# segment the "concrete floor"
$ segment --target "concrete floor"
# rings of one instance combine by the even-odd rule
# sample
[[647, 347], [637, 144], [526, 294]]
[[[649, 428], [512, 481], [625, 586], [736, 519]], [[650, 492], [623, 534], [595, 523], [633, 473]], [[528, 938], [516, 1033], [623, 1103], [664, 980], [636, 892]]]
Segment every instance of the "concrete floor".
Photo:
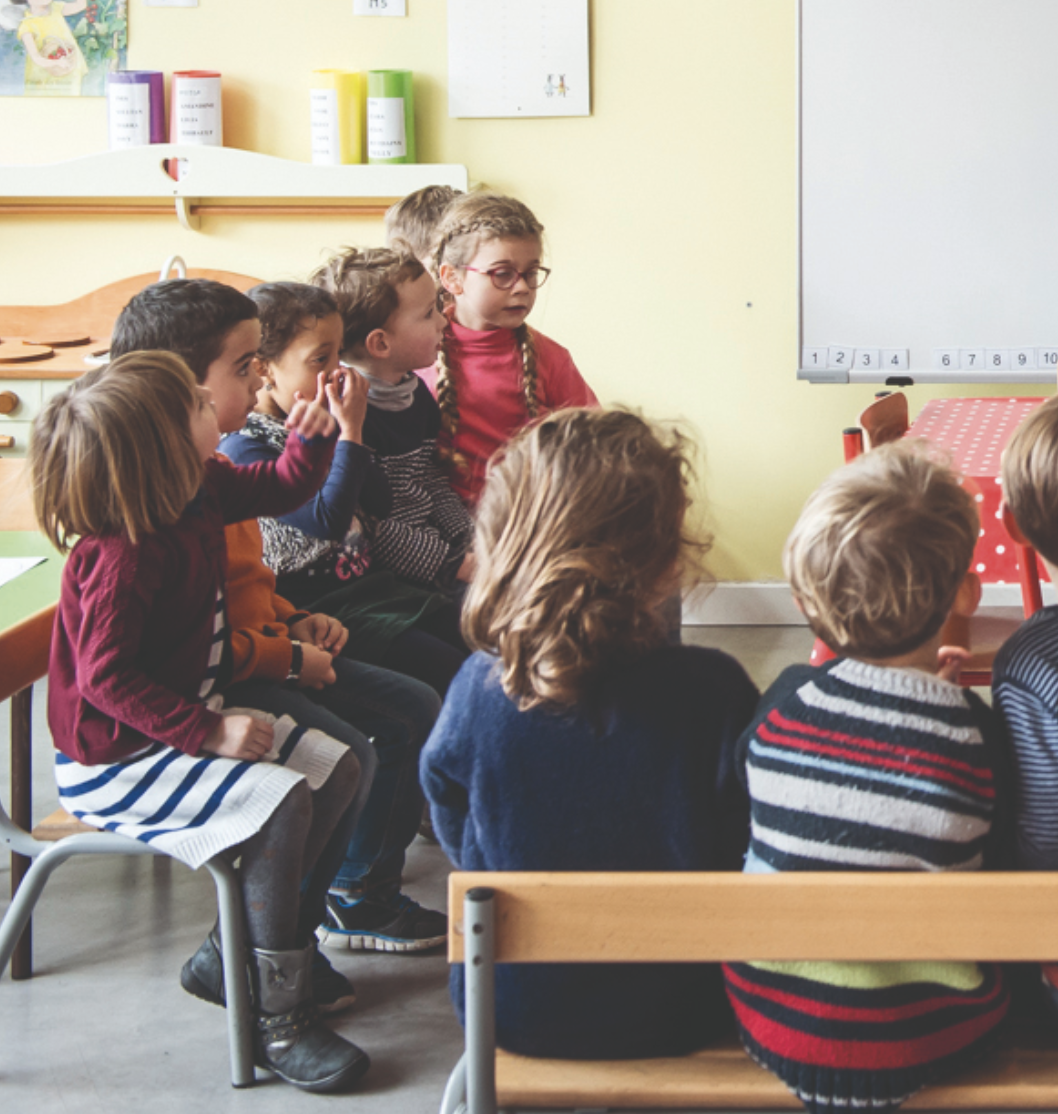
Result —
[[[405, 956], [328, 951], [328, 956], [356, 985], [358, 1000], [349, 1012], [334, 1019], [335, 1029], [370, 1052], [374, 1065], [357, 1091], [348, 1096], [319, 1096], [300, 1092], [262, 1072], [255, 1088], [236, 1092], [229, 1084], [226, 1025], [222, 1011], [184, 994], [176, 979], [181, 965], [195, 950], [216, 916], [211, 878], [167, 859], [99, 858], [70, 863], [54, 875], [39, 904], [34, 923], [34, 979], [0, 982], [0, 1110], [5, 1114], [243, 1114], [293, 1114], [355, 1107], [357, 1114], [431, 1114], [438, 1109], [447, 1075], [461, 1054], [462, 1038], [447, 997], [447, 966], [443, 952]], [[807, 660], [812, 638], [806, 628], [685, 628], [684, 642], [723, 648], [739, 660], [762, 689], [789, 663]], [[409, 853], [405, 890], [434, 909], [444, 907], [448, 863], [440, 849], [417, 838]], [[56, 807], [41, 684], [35, 697], [35, 817], [43, 816]], [[6, 909], [10, 869], [5, 856], [0, 871], [0, 910]], [[3, 715], [0, 750], [7, 753], [8, 717]], [[0, 775], [0, 792], [6, 792], [6, 761]]]

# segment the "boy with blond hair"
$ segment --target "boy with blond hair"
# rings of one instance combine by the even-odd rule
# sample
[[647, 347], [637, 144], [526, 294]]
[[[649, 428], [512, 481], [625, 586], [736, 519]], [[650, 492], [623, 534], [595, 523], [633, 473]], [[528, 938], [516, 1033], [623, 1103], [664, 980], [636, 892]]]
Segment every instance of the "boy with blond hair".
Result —
[[[809, 500], [787, 543], [783, 563], [796, 601], [815, 633], [840, 656], [822, 667], [796, 666], [785, 671], [765, 695], [738, 747], [751, 807], [751, 838], [745, 871], [761, 873], [794, 870], [975, 870], [994, 862], [1002, 738], [996, 718], [980, 698], [952, 683], [958, 662], [942, 663], [943, 626], [953, 610], [973, 610], [979, 585], [968, 572], [979, 528], [975, 503], [955, 474], [919, 443], [904, 441], [879, 447], [832, 475]], [[772, 1070], [811, 1111], [893, 1109], [918, 1089], [963, 1064], [1008, 1011], [1008, 993], [997, 966], [972, 963], [793, 963], [726, 964], [727, 986], [746, 1049], [758, 1062]]]
[[415, 191], [393, 204], [386, 212], [384, 222], [386, 245], [394, 250], [411, 252], [428, 269], [435, 244], [437, 230], [447, 208], [463, 192], [450, 186], [432, 185]]

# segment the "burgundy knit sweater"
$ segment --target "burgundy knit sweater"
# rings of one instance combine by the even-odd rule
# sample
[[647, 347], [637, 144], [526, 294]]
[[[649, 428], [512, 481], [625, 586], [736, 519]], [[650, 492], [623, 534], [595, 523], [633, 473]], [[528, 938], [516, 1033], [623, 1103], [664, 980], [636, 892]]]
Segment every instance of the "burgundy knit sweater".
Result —
[[212, 640], [218, 590], [226, 578], [225, 524], [263, 515], [286, 514], [304, 503], [319, 489], [328, 471], [335, 441], [318, 437], [309, 443], [296, 436], [288, 438], [286, 452], [274, 462], [239, 468], [218, 457], [207, 462], [204, 486], [177, 523], [131, 543], [125, 535], [84, 536], [74, 547], [64, 569], [49, 663], [49, 724], [57, 750], [87, 765], [123, 760], [154, 740], [195, 755], [220, 717], [198, 700]]

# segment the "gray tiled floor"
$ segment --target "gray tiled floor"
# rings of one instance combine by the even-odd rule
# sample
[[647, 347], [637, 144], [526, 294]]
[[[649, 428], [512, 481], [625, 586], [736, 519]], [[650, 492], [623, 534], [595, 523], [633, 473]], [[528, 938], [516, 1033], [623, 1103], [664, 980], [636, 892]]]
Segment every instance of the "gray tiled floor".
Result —
[[[349, 1013], [336, 1020], [336, 1029], [368, 1050], [375, 1063], [354, 1096], [319, 1096], [303, 1093], [263, 1075], [257, 1088], [235, 1092], [228, 1083], [226, 1031], [222, 1012], [186, 995], [176, 982], [180, 965], [195, 949], [213, 920], [215, 908], [209, 876], [164, 859], [99, 859], [65, 866], [50, 881], [35, 918], [35, 978], [24, 982], [0, 981], [0, 1111], [7, 1114], [184, 1114], [239, 1112], [286, 1114], [354, 1108], [360, 1114], [428, 1114], [438, 1109], [446, 1077], [461, 1052], [461, 1033], [448, 1004], [444, 954], [402, 957], [330, 951], [333, 961], [357, 985], [358, 1001]], [[741, 660], [761, 688], [789, 662], [806, 660], [812, 639], [805, 628], [689, 628], [684, 641], [723, 648]], [[443, 908], [447, 863], [440, 850], [419, 840], [411, 847], [406, 877], [408, 892], [427, 905]], [[42, 692], [37, 691], [35, 816], [55, 808], [50, 776], [50, 746], [44, 722]], [[0, 868], [0, 909], [6, 908], [9, 877], [6, 856]], [[7, 754], [7, 715], [4, 711], [0, 743]], [[6, 768], [0, 775], [0, 787], [6, 791]]]

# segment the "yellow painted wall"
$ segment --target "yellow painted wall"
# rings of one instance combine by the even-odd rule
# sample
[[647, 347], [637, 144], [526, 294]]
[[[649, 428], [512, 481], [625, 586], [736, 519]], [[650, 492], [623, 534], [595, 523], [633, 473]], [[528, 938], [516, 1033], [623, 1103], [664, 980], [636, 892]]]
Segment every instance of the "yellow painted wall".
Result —
[[[703, 444], [702, 487], [717, 540], [712, 565], [720, 580], [780, 578], [780, 546], [808, 492], [840, 459], [840, 431], [871, 398], [870, 386], [814, 387], [796, 381], [795, 1], [776, 0], [592, 0], [592, 117], [560, 120], [452, 120], [447, 116], [445, 0], [409, 0], [406, 19], [353, 17], [351, 0], [332, 0], [307, 6], [272, 0], [202, 0], [199, 9], [147, 8], [131, 0], [129, 68], [217, 68], [224, 74], [226, 144], [307, 162], [309, 157], [307, 76], [312, 68], [410, 68], [415, 71], [420, 160], [466, 164], [473, 179], [522, 197], [544, 222], [553, 274], [530, 321], [568, 347], [603, 401], [636, 405], [654, 417], [686, 419]], [[180, 252], [191, 266], [217, 267], [275, 279], [303, 278], [329, 247], [382, 242], [381, 221], [328, 218], [206, 217], [199, 233], [185, 231], [171, 218], [0, 218], [0, 304], [63, 302], [109, 281], [154, 269], [169, 253]], [[0, 162], [49, 162], [106, 149], [105, 101], [0, 98]], [[913, 389], [913, 410], [940, 390]], [[663, 99], [646, 95], [652, 84], [665, 90]]]

